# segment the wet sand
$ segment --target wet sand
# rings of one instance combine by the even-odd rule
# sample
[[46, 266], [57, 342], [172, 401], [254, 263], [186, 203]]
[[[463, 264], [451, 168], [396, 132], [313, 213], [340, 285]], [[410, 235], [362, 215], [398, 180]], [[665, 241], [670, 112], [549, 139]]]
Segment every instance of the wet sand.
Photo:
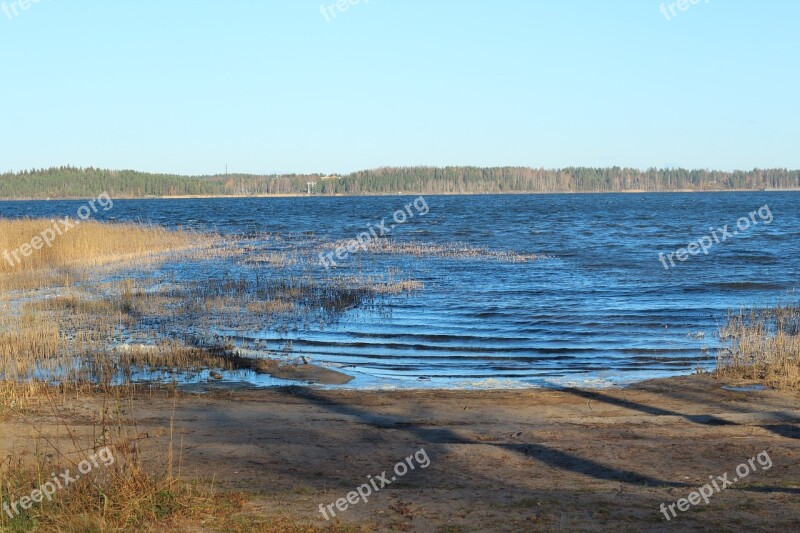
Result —
[[[367, 392], [363, 391], [327, 391], [298, 387], [264, 390], [248, 390], [212, 384], [173, 396], [167, 391], [143, 392], [132, 397], [127, 412], [136, 417], [141, 448], [155, 469], [170, 444], [170, 422], [174, 423], [173, 443], [184, 479], [212, 480], [220, 490], [243, 491], [249, 496], [243, 514], [288, 516], [299, 526], [329, 528], [318, 506], [332, 504], [385, 470], [390, 475], [396, 463], [424, 448], [431, 466], [413, 470], [338, 515], [335, 519], [357, 531], [605, 531], [795, 530], [800, 516], [800, 394], [771, 391], [730, 391], [708, 376], [694, 376], [650, 381], [624, 389], [594, 391], [580, 390]], [[4, 458], [12, 448], [33, 448], [32, 424], [55, 442], [67, 442], [64, 428], [52, 424], [52, 413], [44, 405], [25, 416], [0, 422], [0, 453]], [[735, 475], [736, 467], [766, 450], [773, 466], [765, 471], [759, 461], [747, 477], [667, 522], [658, 506], [676, 502], [709, 481], [709, 476]], [[75, 434], [90, 439], [103, 400], [99, 398], [68, 399], [62, 413]]]
[[354, 377], [344, 373], [322, 366], [305, 362], [285, 365], [276, 365], [273, 360], [263, 358], [263, 353], [252, 350], [238, 349], [236, 353], [239, 357], [237, 361], [239, 368], [249, 369], [259, 374], [265, 374], [280, 379], [301, 382], [307, 384], [338, 385], [343, 385], [352, 381]]

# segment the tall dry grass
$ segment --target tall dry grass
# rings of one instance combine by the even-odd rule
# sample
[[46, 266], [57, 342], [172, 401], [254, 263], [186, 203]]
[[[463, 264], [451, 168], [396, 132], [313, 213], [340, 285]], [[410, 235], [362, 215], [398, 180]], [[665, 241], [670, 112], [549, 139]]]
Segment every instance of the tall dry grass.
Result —
[[773, 307], [764, 309], [753, 309], [730, 314], [726, 323], [720, 330], [720, 338], [729, 345], [719, 353], [715, 372], [719, 377], [758, 380], [771, 387], [783, 389], [800, 389], [800, 302], [790, 304], [779, 304]]
[[74, 267], [90, 268], [116, 263], [121, 264], [134, 259], [140, 260], [169, 252], [208, 246], [213, 240], [209, 237], [185, 231], [172, 231], [159, 227], [130, 224], [104, 223], [93, 221], [84, 221], [60, 235], [56, 234], [49, 246], [42, 238], [42, 233], [54, 227], [53, 222], [47, 219], [0, 219], [0, 290], [32, 289], [47, 286], [65, 286], [80, 280], [86, 273], [76, 272]]

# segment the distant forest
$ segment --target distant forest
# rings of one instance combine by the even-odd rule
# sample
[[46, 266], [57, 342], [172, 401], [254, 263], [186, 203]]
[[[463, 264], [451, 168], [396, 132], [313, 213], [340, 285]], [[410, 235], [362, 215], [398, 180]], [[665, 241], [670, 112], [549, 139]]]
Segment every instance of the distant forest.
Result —
[[0, 199], [89, 198], [104, 192], [115, 198], [129, 198], [198, 195], [234, 195], [305, 194], [309, 183], [314, 183], [314, 193], [323, 195], [414, 194], [450, 194], [499, 193], [665, 191], [688, 190], [783, 189], [800, 187], [800, 170], [773, 169], [726, 172], [709, 170], [605, 168], [536, 169], [524, 167], [479, 168], [475, 167], [408, 167], [367, 170], [340, 176], [316, 174], [281, 175], [244, 175], [186, 176], [88, 168], [61, 167], [0, 174]]

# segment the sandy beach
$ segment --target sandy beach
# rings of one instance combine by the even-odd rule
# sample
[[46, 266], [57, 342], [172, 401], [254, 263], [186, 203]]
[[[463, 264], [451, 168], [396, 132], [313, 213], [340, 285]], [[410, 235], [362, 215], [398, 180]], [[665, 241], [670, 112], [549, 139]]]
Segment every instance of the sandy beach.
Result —
[[[217, 490], [243, 495], [242, 520], [280, 519], [280, 525], [263, 525], [263, 531], [321, 530], [372, 531], [581, 531], [608, 530], [688, 531], [791, 530], [800, 516], [800, 394], [761, 390], [726, 390], [723, 383], [704, 375], [645, 382], [625, 389], [601, 390], [455, 391], [370, 392], [366, 391], [330, 391], [297, 387], [258, 390], [214, 384], [202, 385], [189, 392], [142, 391], [125, 402], [124, 414], [136, 420], [137, 442], [148, 466], [159, 468], [171, 443], [183, 479], [213, 483]], [[91, 396], [65, 400], [58, 409], [64, 423], [54, 425], [52, 407], [45, 401], [22, 416], [11, 416], [0, 424], [0, 453], [4, 457], [15, 451], [34, 449], [35, 441], [45, 438], [54, 444], [91, 439], [105, 399]], [[699, 503], [667, 520], [658, 507], [676, 503], [718, 475], [734, 479], [737, 466], [760, 456], [770, 458], [769, 468], [755, 460], [748, 475]], [[341, 512], [334, 504], [385, 472], [396, 479]], [[423, 449], [430, 465], [394, 477], [394, 466]], [[327, 522], [318, 508], [332, 504], [336, 517]]]

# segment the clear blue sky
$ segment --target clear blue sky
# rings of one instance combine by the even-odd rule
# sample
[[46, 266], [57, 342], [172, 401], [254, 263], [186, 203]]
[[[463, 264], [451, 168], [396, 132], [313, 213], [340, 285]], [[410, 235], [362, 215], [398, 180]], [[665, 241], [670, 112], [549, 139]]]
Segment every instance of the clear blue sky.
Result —
[[43, 0], [9, 17], [1, 8], [16, 0], [0, 0], [0, 171], [65, 164], [194, 174], [223, 172], [226, 163], [237, 172], [340, 172], [391, 165], [471, 165], [689, 167], [726, 169], [781, 166], [800, 169], [800, 31], [800, 1], [702, 0], [673, 16], [659, 13], [659, 0], [562, 1], [508, 0], [364, 0], [326, 21], [319, 0]]

